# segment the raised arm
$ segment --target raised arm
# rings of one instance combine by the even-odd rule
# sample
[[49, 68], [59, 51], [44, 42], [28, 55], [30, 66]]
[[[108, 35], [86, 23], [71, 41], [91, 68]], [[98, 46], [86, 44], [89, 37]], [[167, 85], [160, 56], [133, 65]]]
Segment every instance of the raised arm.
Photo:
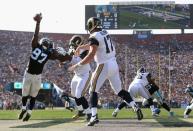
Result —
[[88, 45], [87, 43], [84, 47], [84, 49], [88, 49], [89, 46], [89, 53], [85, 56], [87, 57], [83, 57], [85, 58], [83, 59], [78, 63], [72, 66], [67, 70], [72, 71], [77, 67], [85, 64], [86, 64], [90, 63], [94, 58], [95, 55], [99, 45], [99, 43], [96, 39], [92, 38], [91, 38], [88, 43]]
[[35, 31], [34, 35], [32, 39], [32, 48], [38, 47], [37, 46], [38, 42], [38, 38], [40, 26], [40, 23], [42, 19], [42, 15], [40, 12], [38, 15], [37, 13], [34, 17], [34, 21], [36, 21], [36, 24]]
[[80, 51], [81, 49], [88, 50], [90, 49], [90, 44], [86, 44], [78, 46], [74, 54], [77, 56], [81, 55], [80, 54]]

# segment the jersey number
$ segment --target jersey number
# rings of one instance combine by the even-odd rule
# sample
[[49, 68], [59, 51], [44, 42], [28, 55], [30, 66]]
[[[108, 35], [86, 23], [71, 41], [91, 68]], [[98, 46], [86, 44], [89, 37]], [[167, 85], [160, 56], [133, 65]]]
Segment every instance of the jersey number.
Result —
[[109, 47], [110, 45], [111, 51], [115, 50], [113, 48], [113, 45], [111, 39], [109, 35], [108, 35], [104, 37], [104, 40], [106, 48], [106, 53], [110, 53], [110, 51]]
[[32, 53], [31, 57], [33, 60], [37, 60], [39, 57], [40, 56], [42, 57], [37, 61], [40, 63], [41, 63], [46, 60], [46, 59], [48, 55], [44, 53], [42, 53], [42, 51], [38, 48], [36, 48]]

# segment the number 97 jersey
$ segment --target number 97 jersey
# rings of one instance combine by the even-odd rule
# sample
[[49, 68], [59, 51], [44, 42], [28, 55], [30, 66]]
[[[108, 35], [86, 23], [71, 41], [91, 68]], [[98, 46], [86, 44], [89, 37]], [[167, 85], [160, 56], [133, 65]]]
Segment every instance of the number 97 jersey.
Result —
[[115, 58], [115, 48], [113, 44], [110, 36], [106, 30], [102, 30], [102, 31], [92, 33], [89, 38], [90, 40], [94, 39], [99, 42], [98, 43], [98, 45], [97, 43], [98, 47], [96, 53], [94, 57], [95, 62], [98, 64], [106, 63], [107, 61], [112, 59]]
[[31, 74], [35, 74], [37, 75], [42, 73], [43, 69], [43, 68], [45, 64], [48, 60], [51, 54], [51, 51], [49, 50], [44, 50], [43, 47], [38, 44], [38, 46], [32, 49], [32, 53], [31, 54], [29, 63], [27, 68], [27, 72]]

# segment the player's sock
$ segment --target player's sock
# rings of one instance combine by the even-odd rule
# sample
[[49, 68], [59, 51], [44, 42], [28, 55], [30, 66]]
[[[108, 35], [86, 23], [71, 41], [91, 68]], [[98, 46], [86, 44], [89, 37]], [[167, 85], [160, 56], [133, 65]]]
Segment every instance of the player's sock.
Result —
[[193, 103], [192, 103], [188, 106], [187, 107], [184, 114], [188, 116], [192, 110], [193, 106]]
[[125, 91], [126, 90], [122, 90], [118, 93], [118, 97], [119, 95], [125, 102], [131, 106], [132, 106], [132, 107], [135, 111], [136, 105], [136, 104], [131, 97], [129, 92]]
[[170, 112], [170, 107], [165, 103], [164, 102], [161, 106], [169, 112]]
[[28, 97], [29, 96], [22, 96], [22, 106], [25, 107], [25, 111], [26, 109], [26, 105]]
[[28, 110], [27, 113], [29, 113], [31, 115], [32, 114], [32, 110]]
[[153, 113], [155, 110], [155, 109], [154, 105], [151, 105], [150, 108]]
[[91, 110], [92, 116], [96, 116], [97, 112], [97, 108], [96, 107], [92, 107]]
[[128, 105], [124, 102], [122, 102], [118, 105], [117, 109], [120, 110]]
[[115, 112], [119, 112], [120, 111], [119, 108], [117, 108], [113, 111]]
[[155, 110], [155, 106], [153, 104], [153, 100], [154, 99], [151, 98], [147, 99], [147, 100], [150, 106], [151, 111], [154, 112]]
[[186, 109], [185, 113], [183, 114], [188, 115], [189, 115], [192, 110], [190, 109]]
[[91, 113], [88, 102], [85, 97], [80, 97], [82, 98], [79, 98], [81, 102], [81, 104], [83, 108], [84, 109], [86, 114], [87, 114]]
[[92, 116], [96, 116], [97, 112], [97, 108], [98, 98], [98, 94], [96, 92], [92, 92], [90, 97], [91, 107]]
[[30, 103], [29, 110], [33, 110], [35, 103], [36, 97], [31, 97], [30, 99]]
[[75, 98], [75, 100], [77, 107], [78, 111], [83, 111], [83, 108], [81, 103], [81, 99], [79, 98]]

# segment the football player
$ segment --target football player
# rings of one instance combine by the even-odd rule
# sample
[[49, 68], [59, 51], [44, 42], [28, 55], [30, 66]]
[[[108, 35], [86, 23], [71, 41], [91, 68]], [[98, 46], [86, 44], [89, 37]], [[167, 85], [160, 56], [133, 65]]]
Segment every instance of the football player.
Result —
[[[187, 106], [184, 112], [184, 118], [188, 118], [190, 113], [191, 113], [191, 112], [193, 108], [193, 100], [192, 99], [189, 105], [190, 106]], [[187, 93], [193, 98], [193, 90], [193, 86], [189, 85], [187, 85], [187, 87], [185, 91], [185, 93]]]
[[[150, 106], [151, 112], [152, 110], [152, 115], [154, 116], [158, 116], [159, 112], [159, 109], [154, 107], [153, 102], [153, 100], [151, 96], [150, 92], [155, 92], [153, 91], [158, 89], [158, 88], [155, 84], [153, 79], [152, 78], [150, 73], [146, 71], [146, 69], [142, 67], [143, 68], [140, 68], [137, 72], [137, 74], [134, 79], [131, 83], [129, 87], [128, 92], [130, 92], [131, 96], [133, 99], [137, 97], [138, 95], [144, 97], [142, 98], [146, 98]], [[122, 103], [118, 105], [118, 106], [112, 114], [115, 118], [116, 117], [118, 113], [122, 108], [126, 106], [126, 103], [123, 101]], [[155, 87], [153, 88], [149, 88], [149, 84], [151, 84]]]
[[[64, 52], [63, 54], [59, 54], [60, 50], [54, 49], [54, 43], [50, 40], [47, 38], [43, 38], [38, 41], [39, 37], [39, 33], [40, 23], [42, 19], [42, 17], [41, 13], [35, 15], [34, 19], [36, 22], [35, 32], [31, 43], [32, 49], [32, 50], [29, 62], [25, 71], [23, 80], [22, 97], [22, 109], [18, 117], [18, 119], [22, 119], [23, 117], [23, 121], [28, 121], [31, 116], [32, 110], [34, 107], [36, 99], [36, 95], [37, 96], [41, 86], [41, 76], [43, 68], [46, 62], [50, 59], [54, 60], [57, 59], [61, 61], [64, 61], [70, 59], [69, 55], [68, 55]], [[28, 109], [26, 105], [28, 98], [30, 99], [29, 104], [30, 102], [29, 109]]]
[[[84, 112], [87, 116], [87, 120], [89, 120], [91, 116], [91, 113], [88, 102], [84, 96], [86, 92], [88, 89], [91, 77], [91, 71], [90, 64], [88, 63], [80, 66], [79, 66], [75, 69], [74, 70], [74, 75], [71, 82], [71, 95], [76, 98], [75, 99], [78, 111], [72, 118], [75, 119], [79, 118], [80, 116], [84, 116]], [[72, 57], [71, 61], [70, 62], [71, 65], [77, 64], [79, 62], [83, 59], [84, 59], [87, 54], [88, 54], [88, 50], [81, 50], [81, 52], [79, 56], [75, 56], [74, 53], [74, 52], [78, 46], [82, 45], [84, 42], [83, 37], [80, 35], [75, 35], [70, 39], [69, 46], [70, 46], [69, 53]]]
[[137, 113], [138, 118], [140, 121], [143, 117], [141, 110], [136, 104], [133, 100], [128, 92], [122, 89], [122, 87], [119, 72], [119, 68], [116, 60], [115, 51], [115, 47], [111, 38], [107, 31], [103, 29], [102, 28], [100, 19], [99, 19], [95, 17], [92, 17], [88, 19], [87, 23], [88, 31], [90, 34], [88, 41], [88, 43], [82, 46], [79, 46], [76, 51], [76, 54], [79, 54], [82, 49], [86, 49], [90, 51], [89, 52], [85, 58], [76, 64], [72, 66], [71, 66], [70, 70], [73, 70], [80, 66], [84, 65], [89, 63], [94, 59], [97, 65], [97, 66], [92, 76], [91, 81], [91, 86], [89, 91], [90, 93], [90, 97], [92, 116], [88, 124], [86, 125], [90, 126], [94, 126], [97, 123], [99, 122], [97, 115], [98, 93], [105, 80], [108, 79], [111, 85], [111, 87], [117, 95], [124, 99], [126, 103], [131, 105], [136, 113]]
[[[159, 87], [158, 89], [152, 92], [149, 93], [152, 95], [152, 99], [156, 99], [156, 100], [160, 106], [164, 108], [165, 110], [169, 112], [169, 116], [172, 116], [170, 117], [174, 116], [174, 112], [172, 111], [170, 107], [166, 102], [162, 96], [159, 90]], [[142, 105], [143, 103], [143, 106], [148, 107], [149, 105], [148, 100], [144, 98], [143, 101]], [[150, 84], [149, 87], [150, 89], [155, 87]]]

